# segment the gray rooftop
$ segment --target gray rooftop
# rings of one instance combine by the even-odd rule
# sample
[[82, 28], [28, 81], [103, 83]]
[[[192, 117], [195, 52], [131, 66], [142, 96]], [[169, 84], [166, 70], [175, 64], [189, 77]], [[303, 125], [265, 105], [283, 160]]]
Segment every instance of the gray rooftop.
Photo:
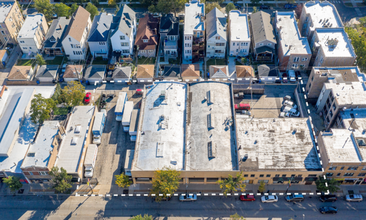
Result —
[[233, 41], [250, 41], [250, 35], [248, 21], [248, 16], [246, 13], [242, 13], [238, 10], [233, 10], [229, 12], [229, 17], [230, 23], [229, 21], [230, 27], [230, 40]]
[[146, 87], [146, 98], [143, 99], [143, 103], [141, 109], [139, 126], [136, 143], [135, 153], [132, 170], [157, 170], [165, 167], [169, 167], [175, 170], [182, 170], [184, 167], [184, 144], [185, 124], [186, 102], [186, 97], [187, 87], [185, 83], [173, 82], [160, 82]]
[[15, 1], [3, 1], [5, 2], [0, 2], [0, 23], [2, 23], [6, 20], [5, 19], [9, 13], [12, 8], [13, 5]]
[[135, 22], [136, 13], [126, 4], [123, 5], [123, 6], [118, 12], [116, 16], [114, 16], [113, 21], [112, 27], [115, 28], [111, 35], [111, 36], [118, 30], [119, 30], [127, 35], [131, 33], [131, 29], [133, 28], [133, 25], [137, 25], [132, 23]]
[[267, 40], [276, 44], [277, 42], [274, 33], [273, 27], [271, 23], [271, 18], [270, 14], [267, 13], [262, 11], [260, 11], [251, 15], [251, 19], [252, 35], [254, 43], [255, 44]]
[[47, 48], [61, 48], [62, 46], [62, 41], [66, 30], [68, 25], [69, 25], [70, 19], [66, 19], [66, 17], [59, 17], [58, 19], [54, 19], [49, 29], [45, 38], [44, 47]]
[[108, 40], [110, 36], [109, 35], [111, 29], [111, 25], [113, 20], [113, 16], [110, 14], [105, 13], [101, 13], [100, 15], [95, 16], [90, 31], [88, 39], [88, 42], [101, 42], [106, 41]]
[[185, 3], [185, 15], [184, 30], [184, 34], [188, 34], [192, 35], [194, 30], [196, 30], [205, 31], [204, 24], [205, 6], [205, 4], [199, 2], [199, 0], [193, 0], [189, 3]]
[[227, 34], [226, 29], [227, 23], [225, 14], [223, 14], [220, 10], [215, 7], [214, 9], [209, 12], [206, 16], [206, 34], [207, 38], [205, 39], [208, 39], [212, 37], [217, 34], [221, 36], [224, 40], [227, 40]]
[[44, 77], [51, 78], [55, 79], [58, 71], [59, 65], [42, 65], [38, 70], [36, 75], [37, 79], [39, 77]]
[[237, 118], [237, 129], [240, 160], [246, 157], [245, 161], [240, 162], [240, 170], [245, 171], [270, 170], [321, 170], [321, 166], [310, 132], [310, 121], [306, 118], [267, 118], [259, 119], [253, 118], [249, 119], [243, 118]]
[[212, 170], [227, 171], [238, 170], [237, 161], [235, 139], [235, 128], [231, 121], [233, 120], [233, 112], [231, 84], [227, 83], [213, 82], [202, 82], [198, 83], [194, 83], [189, 86], [189, 93], [188, 104], [191, 108], [188, 112], [187, 119], [186, 170], [214, 171]]
[[[69, 173], [77, 173], [79, 168], [84, 165], [81, 163], [82, 154], [84, 150], [86, 137], [95, 108], [94, 106], [77, 106], [73, 108], [66, 129], [66, 135], [63, 139], [58, 156], [58, 160], [56, 160], [55, 166], [62, 167]], [[78, 133], [75, 129], [80, 125], [80, 130]]]
[[57, 121], [45, 121], [38, 132], [38, 134], [34, 143], [30, 145], [27, 154], [24, 159], [21, 167], [24, 168], [31, 166], [40, 167], [47, 167], [49, 162], [50, 156], [54, 146], [52, 144], [53, 141], [58, 132], [59, 128], [59, 122]]
[[39, 22], [41, 26], [42, 24], [42, 20], [45, 19], [46, 19], [44, 15], [40, 13], [39, 14], [29, 15], [28, 14], [18, 34], [18, 38], [34, 38], [35, 34], [38, 29], [39, 24], [38, 24]]
[[104, 79], [105, 72], [106, 70], [106, 66], [104, 65], [91, 65], [86, 69], [85, 74], [85, 79]]
[[127, 67], [116, 67], [114, 71], [113, 72], [112, 78], [115, 79], [129, 79], [131, 75], [131, 73], [132, 71], [130, 66], [125, 66]]

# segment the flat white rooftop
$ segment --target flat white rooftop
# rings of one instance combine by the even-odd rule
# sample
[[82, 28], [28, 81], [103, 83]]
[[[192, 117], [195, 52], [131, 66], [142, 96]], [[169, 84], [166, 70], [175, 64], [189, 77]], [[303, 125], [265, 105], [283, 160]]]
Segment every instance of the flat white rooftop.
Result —
[[311, 54], [311, 50], [308, 42], [306, 38], [301, 37], [297, 24], [296, 18], [295, 17], [294, 12], [280, 12], [276, 11], [276, 28], [279, 35], [279, 41], [282, 42], [278, 45], [282, 47], [282, 50], [285, 56], [289, 56], [292, 54]]
[[312, 22], [312, 29], [319, 28], [330, 27], [335, 28], [339, 27], [343, 27], [343, 24], [338, 14], [337, 10], [333, 4], [327, 1], [320, 2], [318, 1], [309, 1], [304, 4], [305, 13], [310, 15]]
[[95, 108], [94, 106], [77, 106], [73, 108], [66, 129], [66, 135], [63, 139], [60, 147], [60, 151], [58, 155], [55, 166], [62, 167], [70, 174], [77, 173], [79, 168], [84, 165], [80, 162], [83, 160], [82, 155], [85, 150], [85, 141], [89, 128], [92, 116], [93, 116]]
[[144, 104], [141, 110], [135, 153], [132, 170], [142, 170], [151, 171], [161, 169], [165, 167], [169, 167], [175, 170], [183, 170], [184, 166], [184, 143], [185, 127], [186, 99], [187, 86], [185, 83], [173, 82], [160, 82], [146, 87], [146, 96], [144, 99]]
[[320, 161], [315, 148], [310, 132], [310, 121], [306, 118], [265, 118], [259, 119], [253, 118], [249, 119], [241, 118], [237, 118], [237, 130], [240, 160], [242, 160], [240, 166], [240, 170], [245, 171], [270, 170], [321, 170]]
[[250, 36], [248, 22], [248, 15], [237, 10], [233, 10], [229, 12], [230, 28], [230, 40], [233, 41], [250, 41]]
[[349, 104], [358, 105], [365, 105], [366, 103], [366, 89], [364, 83], [365, 82], [354, 82], [342, 83], [338, 83], [328, 82], [330, 83], [325, 83], [324, 86], [327, 89], [331, 89], [333, 96], [337, 99], [338, 105], [345, 105]]
[[3, 23], [5, 20], [7, 16], [12, 8], [15, 1], [2, 1], [4, 2], [0, 2], [0, 23]]
[[42, 20], [46, 18], [45, 17], [43, 14], [36, 14], [34, 15], [27, 15], [27, 16], [22, 27], [19, 32], [18, 37], [18, 39], [27, 38], [34, 38], [39, 25], [42, 25]]
[[[204, 19], [205, 11], [204, 4], [199, 2], [199, 0], [193, 0], [189, 3], [185, 3], [185, 15], [184, 30], [184, 34], [188, 34], [192, 35], [194, 30], [197, 30], [204, 31]], [[201, 17], [202, 15], [202, 19], [201, 21]]]
[[344, 29], [342, 28], [328, 28], [324, 29], [318, 29], [316, 30], [316, 34], [319, 40], [317, 43], [320, 44], [321, 47], [324, 53], [325, 57], [356, 57], [356, 55], [353, 48], [351, 43]]
[[231, 86], [229, 83], [211, 82], [192, 83], [189, 87], [189, 93], [188, 106], [191, 107], [188, 114], [187, 119], [186, 170], [196, 171], [227, 171], [238, 170], [235, 137], [236, 137], [233, 122], [233, 107], [231, 102], [232, 98]]
[[24, 168], [31, 166], [42, 167], [47, 167], [53, 147], [52, 143], [59, 130], [59, 122], [57, 121], [45, 121], [43, 125], [41, 127], [36, 138], [35, 142], [29, 146], [28, 152], [25, 156], [24, 160], [21, 167]]

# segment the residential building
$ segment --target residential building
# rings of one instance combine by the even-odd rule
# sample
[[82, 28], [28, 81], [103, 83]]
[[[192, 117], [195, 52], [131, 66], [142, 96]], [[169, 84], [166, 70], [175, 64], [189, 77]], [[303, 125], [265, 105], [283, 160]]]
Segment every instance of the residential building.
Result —
[[86, 68], [84, 78], [88, 83], [103, 83], [101, 82], [105, 80], [106, 65], [90, 65], [90, 66]]
[[155, 74], [154, 69], [155, 71], [155, 66], [153, 65], [138, 65], [137, 68], [136, 78], [138, 81], [139, 82], [152, 82], [153, 79]]
[[136, 36], [135, 44], [136, 48], [137, 46], [138, 56], [149, 57], [156, 57], [156, 52], [159, 42], [159, 32], [158, 34], [159, 26], [159, 19], [150, 14], [146, 14], [143, 18], [140, 18]]
[[7, 50], [0, 50], [0, 69], [2, 69], [6, 67], [7, 62], [9, 58]]
[[198, 81], [196, 80], [200, 79], [201, 74], [200, 72], [200, 68], [198, 64], [182, 64], [181, 67], [181, 77], [183, 81]]
[[24, 54], [33, 55], [35, 55], [41, 51], [45, 38], [46, 35], [48, 31], [48, 27], [46, 19], [44, 15], [42, 14], [37, 14], [33, 15], [27, 15], [27, 16], [22, 27], [19, 32], [18, 37], [17, 37], [19, 45], [21, 49]]
[[268, 184], [302, 184], [309, 185], [314, 184], [317, 177], [323, 173], [322, 168], [315, 143], [310, 120], [307, 118], [263, 118], [259, 119], [253, 118], [241, 118], [237, 116], [236, 119], [237, 135], [238, 139], [239, 168], [243, 173], [246, 182], [250, 184], [258, 184], [262, 181]]
[[277, 67], [275, 65], [271, 65], [261, 64], [263, 65], [258, 65], [257, 69], [258, 71], [258, 77], [259, 77], [261, 81], [266, 82], [271, 82], [273, 83], [277, 80], [275, 79], [279, 79], [278, 76], [279, 75]]
[[122, 8], [118, 11], [117, 15], [113, 17], [112, 31], [110, 39], [113, 52], [120, 52], [124, 56], [128, 56], [133, 54], [133, 49], [136, 32], [137, 28], [136, 18], [136, 14], [127, 4], [123, 4]]
[[88, 146], [92, 140], [92, 127], [94, 119], [95, 112], [95, 106], [91, 105], [86, 106], [75, 106], [71, 112], [66, 128], [66, 132], [60, 145], [56, 161], [55, 166], [65, 169], [69, 175], [72, 175], [73, 179], [72, 181], [78, 182], [78, 180], [83, 179], [84, 166], [83, 166], [86, 153]]
[[49, 173], [53, 167], [56, 160], [57, 155], [59, 151], [59, 144], [62, 140], [62, 135], [60, 134], [65, 134], [64, 129], [60, 127], [59, 121], [44, 121], [39, 130], [35, 140], [33, 143], [31, 143], [26, 153], [23, 161], [21, 165], [21, 168], [24, 174], [31, 183], [40, 183], [49, 182], [52, 178]]
[[48, 56], [57, 56], [64, 55], [64, 52], [62, 46], [62, 41], [64, 37], [67, 28], [70, 22], [70, 19], [66, 19], [66, 17], [59, 17], [58, 19], [54, 19], [45, 38], [45, 40], [43, 48], [44, 53]]
[[184, 38], [182, 47], [183, 53], [183, 59], [187, 62], [198, 62], [199, 60], [204, 58], [205, 40], [205, 24], [204, 20], [205, 16], [205, 8], [204, 3], [200, 3], [199, 0], [191, 0], [190, 2], [185, 4], [184, 31]]
[[327, 1], [309, 1], [304, 3], [302, 9], [301, 15], [299, 21], [299, 27], [301, 35], [308, 38], [309, 42], [313, 37], [313, 35], [316, 29], [327, 28], [342, 28], [343, 24], [339, 14], [335, 6], [331, 2]]
[[70, 64], [66, 66], [65, 71], [63, 75], [63, 78], [65, 82], [74, 81], [78, 81], [82, 79], [83, 77], [83, 65], [70, 65]]
[[162, 17], [160, 21], [160, 35], [161, 39], [163, 42], [162, 47], [163, 45], [164, 57], [169, 58], [177, 58], [178, 56], [178, 49], [179, 29], [179, 22], [177, 18], [172, 14], [167, 14]]
[[228, 66], [226, 65], [210, 65], [209, 68], [209, 75], [210, 79], [228, 79], [229, 75]]
[[226, 28], [227, 24], [226, 17], [219, 9], [215, 8], [209, 12], [206, 16], [206, 57], [226, 58], [225, 57], [226, 53], [227, 39], [227, 32]]
[[23, 16], [16, 1], [2, 1], [0, 4], [0, 46], [8, 44], [16, 44], [17, 42], [17, 37], [20, 30], [24, 22]]
[[229, 47], [229, 55], [232, 56], [248, 56], [249, 54], [250, 47], [251, 43], [251, 39], [248, 22], [248, 16], [246, 13], [242, 13], [238, 10], [233, 10], [229, 12], [229, 40], [230, 38]]
[[96, 15], [94, 18], [88, 39], [88, 43], [91, 54], [95, 57], [101, 57], [104, 59], [108, 59], [110, 41], [111, 25], [113, 20], [113, 16], [110, 14], [104, 13], [99, 14], [101, 15]]
[[271, 15], [263, 11], [259, 11], [252, 14], [250, 22], [251, 24], [252, 42], [251, 40], [252, 45], [252, 49], [255, 55], [255, 59], [258, 61], [273, 61], [276, 54], [275, 50], [277, 42], [274, 34], [274, 30], [271, 21]]
[[244, 79], [255, 77], [255, 73], [253, 68], [251, 67], [253, 66], [237, 65], [236, 66], [236, 78], [239, 79], [243, 80]]
[[113, 70], [112, 79], [114, 80], [114, 84], [115, 83], [129, 82], [130, 80], [131, 74], [132, 76], [132, 71], [131, 66], [127, 66], [123, 67], [116, 67], [114, 71]]
[[65, 54], [69, 60], [84, 60], [88, 50], [87, 37], [91, 28], [91, 24], [90, 13], [83, 8], [84, 7], [79, 6], [72, 16], [69, 24], [66, 31], [65, 36], [62, 41], [62, 46], [64, 50]]
[[35, 77], [40, 82], [49, 82], [47, 83], [55, 82], [59, 68], [59, 65], [42, 65], [38, 70]]
[[294, 70], [307, 70], [308, 68], [312, 53], [308, 42], [307, 38], [301, 37], [297, 24], [296, 18], [294, 12], [280, 12], [276, 11], [276, 18], [275, 16], [276, 24], [276, 31], [278, 42], [278, 54], [279, 70], [282, 71], [293, 69]]
[[32, 81], [34, 76], [34, 71], [32, 67], [33, 66], [13, 66], [7, 78], [8, 81]]
[[177, 80], [181, 79], [181, 66], [179, 65], [165, 65], [164, 68], [162, 75], [163, 79], [166, 80], [179, 81]]
[[348, 36], [344, 29], [345, 28], [323, 28], [321, 29], [316, 29], [312, 39], [310, 45], [313, 50], [312, 62], [313, 66], [324, 66], [328, 67], [345, 66], [354, 66], [356, 59], [356, 55], [354, 49]]

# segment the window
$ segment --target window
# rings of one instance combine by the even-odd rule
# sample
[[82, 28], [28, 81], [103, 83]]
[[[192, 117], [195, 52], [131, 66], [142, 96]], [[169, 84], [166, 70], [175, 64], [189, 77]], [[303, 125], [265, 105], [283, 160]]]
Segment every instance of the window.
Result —
[[146, 43], [149, 41], [147, 39], [143, 39], [143, 42]]
[[331, 166], [331, 168], [330, 166], [328, 170], [336, 170], [338, 168], [336, 166], [334, 167]]
[[263, 46], [263, 43], [260, 43], [259, 46]]
[[69, 38], [69, 42], [71, 42], [72, 41], [70, 37]]
[[31, 172], [29, 172], [29, 175], [33, 175], [33, 173]]
[[41, 174], [39, 175], [48, 175], [47, 172], [43, 171], [38, 172]]
[[273, 44], [269, 43], [266, 45], [270, 46]]
[[125, 36], [120, 36], [120, 40], [125, 40]]
[[4, 31], [1, 31], [2, 35], [5, 35]]
[[105, 42], [99, 42], [99, 45], [105, 45]]
[[293, 63], [294, 62], [298, 62], [300, 58], [301, 57], [294, 57]]
[[366, 166], [363, 166], [362, 170], [366, 170]]
[[23, 47], [23, 49], [29, 49], [27, 47]]
[[220, 40], [220, 36], [216, 36], [216, 40]]
[[244, 174], [244, 177], [248, 177], [248, 174]]
[[293, 174], [292, 173], [291, 177], [295, 177], [297, 175]]
[[340, 176], [341, 174], [342, 173], [337, 173], [337, 176]]
[[29, 47], [29, 49], [32, 49], [32, 47]]
[[121, 46], [129, 46], [129, 43], [127, 42], [121, 42]]
[[26, 43], [23, 41], [18, 41], [21, 43]]
[[358, 166], [351, 166], [346, 170], [357, 170], [358, 168]]
[[298, 68], [298, 64], [292, 64], [292, 68]]
[[255, 174], [251, 174], [250, 178], [251, 177], [255, 177]]
[[262, 175], [261, 173], [259, 177], [264, 177], [263, 173]]
[[271, 177], [271, 175], [269, 174], [267, 174], [266, 177]]
[[276, 173], [275, 177], [279, 177], [281, 175], [277, 174]]
[[341, 167], [340, 170], [344, 170], [344, 167]]
[[302, 68], [305, 68], [305, 65], [301, 64], [300, 67], [300, 68], [304, 69]]
[[366, 173], [359, 173], [358, 176], [366, 176]]
[[221, 50], [215, 50], [215, 53], [221, 53]]
[[226, 44], [222, 43], [216, 43], [216, 46], [224, 46]]
[[235, 46], [235, 43], [233, 43], [233, 46]]
[[353, 173], [345, 173], [344, 176], [353, 176], [355, 174]]
[[286, 174], [283, 174], [282, 177], [286, 177]]
[[131, 51], [127, 50], [122, 50], [122, 53], [129, 53]]
[[330, 177], [333, 176], [333, 173], [326, 173], [326, 176]]
[[309, 59], [307, 58], [302, 58], [302, 61], [307, 61]]

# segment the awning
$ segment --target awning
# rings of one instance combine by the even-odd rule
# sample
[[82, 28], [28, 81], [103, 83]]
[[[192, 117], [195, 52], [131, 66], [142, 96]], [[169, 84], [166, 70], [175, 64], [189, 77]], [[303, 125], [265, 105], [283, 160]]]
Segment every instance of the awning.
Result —
[[256, 49], [256, 53], [258, 54], [263, 53], [273, 53], [274, 51], [274, 49], [270, 47], [266, 46], [262, 46], [262, 47]]
[[273, 181], [288, 181], [291, 179], [288, 177], [273, 177]]

